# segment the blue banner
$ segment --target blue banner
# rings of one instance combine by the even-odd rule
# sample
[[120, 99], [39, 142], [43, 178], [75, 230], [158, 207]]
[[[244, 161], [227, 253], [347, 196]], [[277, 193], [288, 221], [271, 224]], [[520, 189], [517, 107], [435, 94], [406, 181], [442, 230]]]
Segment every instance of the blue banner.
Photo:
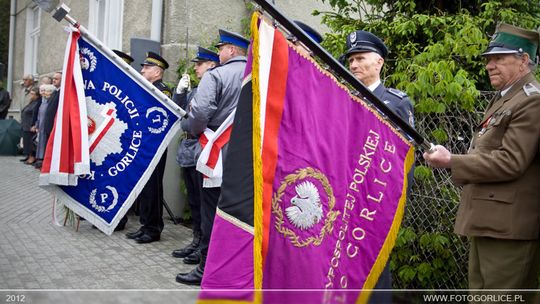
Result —
[[171, 100], [157, 98], [161, 95], [146, 89], [137, 78], [132, 76], [81, 36], [79, 40], [79, 48], [87, 109], [91, 174], [79, 177], [77, 186], [61, 186], [58, 191], [59, 197], [68, 207], [109, 235], [113, 232], [116, 225], [129, 209], [149, 178], [168, 144], [179, 128], [180, 116]]

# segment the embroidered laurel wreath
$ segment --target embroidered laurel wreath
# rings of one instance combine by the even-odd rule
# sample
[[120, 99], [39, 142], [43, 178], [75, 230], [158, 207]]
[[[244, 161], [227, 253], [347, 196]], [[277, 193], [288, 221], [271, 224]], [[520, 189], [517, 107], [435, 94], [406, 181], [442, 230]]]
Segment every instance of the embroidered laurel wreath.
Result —
[[98, 205], [95, 198], [97, 193], [97, 189], [92, 190], [90, 194], [89, 201], [90, 204], [96, 211], [101, 212], [108, 212], [113, 209], [114, 209], [118, 201], [118, 194], [117, 190], [113, 187], [109, 186], [106, 186], [106, 189], [108, 189], [112, 192], [113, 196], [113, 200], [109, 207], [105, 208], [104, 206]]
[[[334, 221], [340, 213], [339, 211], [333, 211], [335, 204], [335, 199], [332, 188], [328, 180], [324, 174], [318, 170], [313, 168], [308, 167], [306, 168], [297, 170], [295, 173], [287, 175], [277, 191], [274, 195], [272, 201], [272, 212], [274, 215], [276, 220], [275, 225], [277, 231], [290, 240], [293, 245], [297, 247], [304, 247], [313, 244], [315, 247], [321, 244], [326, 234], [332, 232]], [[328, 210], [324, 224], [317, 237], [313, 236], [303, 239], [302, 239], [292, 230], [283, 226], [284, 220], [283, 211], [281, 207], [281, 200], [286, 188], [300, 180], [306, 179], [307, 177], [311, 177], [320, 181], [328, 197]]]

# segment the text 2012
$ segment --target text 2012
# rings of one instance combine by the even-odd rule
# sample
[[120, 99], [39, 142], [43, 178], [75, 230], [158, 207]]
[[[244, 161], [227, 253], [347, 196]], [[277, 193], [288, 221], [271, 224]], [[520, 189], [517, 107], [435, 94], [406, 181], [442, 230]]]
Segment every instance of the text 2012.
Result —
[[26, 296], [22, 294], [7, 294], [5, 297], [5, 302], [8, 303], [24, 303], [26, 298]]

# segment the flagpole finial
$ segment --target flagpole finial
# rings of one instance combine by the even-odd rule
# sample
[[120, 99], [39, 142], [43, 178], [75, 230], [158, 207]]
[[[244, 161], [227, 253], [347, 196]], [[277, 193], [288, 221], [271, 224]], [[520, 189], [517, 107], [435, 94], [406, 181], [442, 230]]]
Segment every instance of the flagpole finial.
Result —
[[70, 9], [66, 4], [62, 3], [61, 5], [56, 8], [56, 10], [53, 15], [53, 18], [59, 22], [67, 16], [70, 10]]

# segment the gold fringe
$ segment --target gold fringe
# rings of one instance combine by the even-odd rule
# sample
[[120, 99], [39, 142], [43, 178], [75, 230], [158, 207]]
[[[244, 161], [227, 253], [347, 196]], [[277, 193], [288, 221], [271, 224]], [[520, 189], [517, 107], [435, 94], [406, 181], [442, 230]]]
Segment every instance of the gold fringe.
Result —
[[408, 180], [408, 174], [412, 168], [414, 161], [414, 147], [411, 146], [406, 156], [404, 167], [404, 181], [401, 195], [393, 222], [383, 246], [380, 252], [362, 289], [363, 289], [358, 298], [356, 303], [361, 303], [359, 304], [367, 303], [371, 294], [371, 289], [373, 289], [379, 277], [387, 264], [390, 254], [394, 246], [400, 228], [404, 213], [407, 196]]
[[253, 159], [254, 199], [254, 276], [254, 303], [262, 303], [262, 278], [263, 274], [262, 263], [263, 220], [263, 211], [262, 207], [263, 201], [263, 183], [262, 170], [261, 147], [262, 143], [260, 121], [260, 109], [259, 74], [259, 36], [258, 23], [260, 16], [259, 12], [254, 12], [251, 21], [251, 31], [253, 39], [251, 48], [252, 50], [252, 81], [253, 133], [252, 137], [253, 143], [252, 147]]

